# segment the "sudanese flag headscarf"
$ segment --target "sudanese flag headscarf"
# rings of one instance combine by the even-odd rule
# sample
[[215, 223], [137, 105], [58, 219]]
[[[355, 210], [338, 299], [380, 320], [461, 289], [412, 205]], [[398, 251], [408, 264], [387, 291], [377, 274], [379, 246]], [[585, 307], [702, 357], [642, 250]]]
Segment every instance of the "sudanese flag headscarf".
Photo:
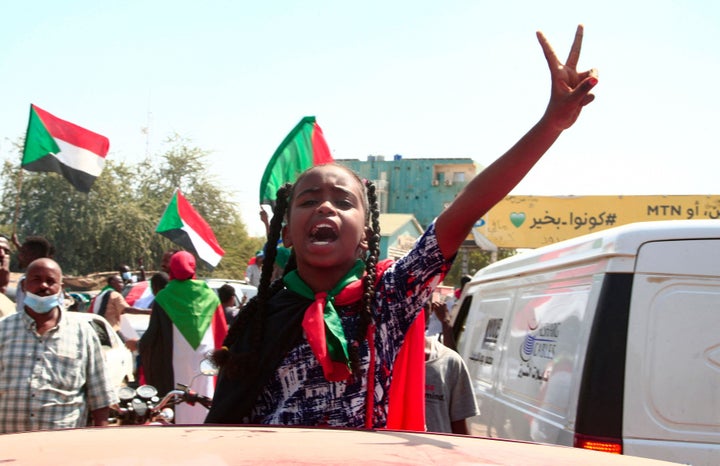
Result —
[[205, 281], [196, 279], [196, 261], [194, 256], [186, 251], [179, 251], [171, 257], [169, 265], [170, 283], [156, 295], [156, 301], [165, 311], [174, 324], [193, 349], [197, 348], [208, 329], [212, 324], [215, 344], [219, 348], [227, 333], [227, 325], [218, 296], [208, 285]]

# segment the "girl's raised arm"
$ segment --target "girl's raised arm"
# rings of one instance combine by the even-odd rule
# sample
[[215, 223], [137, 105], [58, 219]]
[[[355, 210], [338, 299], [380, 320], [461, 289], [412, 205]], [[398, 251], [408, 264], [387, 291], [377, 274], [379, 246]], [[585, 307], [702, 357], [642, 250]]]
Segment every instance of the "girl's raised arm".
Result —
[[562, 64], [544, 35], [538, 31], [537, 36], [550, 69], [552, 86], [550, 100], [543, 116], [520, 140], [503, 155], [471, 180], [454, 201], [441, 213], [436, 222], [436, 230], [439, 246], [446, 258], [455, 254], [475, 223], [514, 188], [555, 141], [563, 131], [573, 125], [579, 115], [582, 108], [595, 98], [590, 92], [598, 82], [596, 70], [592, 69], [584, 72], [578, 72], [576, 68], [580, 53], [583, 35], [583, 28], [579, 25], [566, 63]]

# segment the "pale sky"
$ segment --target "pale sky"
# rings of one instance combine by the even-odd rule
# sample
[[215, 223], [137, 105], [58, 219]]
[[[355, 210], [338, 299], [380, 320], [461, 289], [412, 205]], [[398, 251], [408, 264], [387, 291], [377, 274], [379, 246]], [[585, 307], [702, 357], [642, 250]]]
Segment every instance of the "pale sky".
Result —
[[113, 3], [81, 0], [24, 2], [0, 0], [0, 158], [15, 158], [11, 144], [25, 133], [30, 103], [110, 138], [110, 158], [132, 162], [164, 151], [166, 138], [175, 132], [210, 152], [210, 170], [224, 188], [231, 189], [252, 235], [264, 233], [257, 214], [259, 182], [267, 162], [282, 139], [303, 116], [315, 114], [335, 158], [365, 158], [369, 155], [420, 157], [469, 157], [484, 167], [498, 157], [540, 118], [549, 96], [549, 73], [534, 31], [542, 29], [561, 58], [566, 58], [578, 22], [586, 26], [579, 68], [600, 70], [595, 100], [512, 193], [522, 195], [720, 194], [720, 151], [717, 137], [720, 118], [720, 94], [715, 88], [720, 72], [720, 1], [540, 1], [420, 0], [347, 2], [337, 1], [174, 1], [130, 0]]

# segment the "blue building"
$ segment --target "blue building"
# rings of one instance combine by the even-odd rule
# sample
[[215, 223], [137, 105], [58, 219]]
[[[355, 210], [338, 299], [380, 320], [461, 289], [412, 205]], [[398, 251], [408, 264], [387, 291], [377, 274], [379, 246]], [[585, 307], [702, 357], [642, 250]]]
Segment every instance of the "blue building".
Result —
[[[381, 229], [380, 258], [398, 258], [408, 251], [427, 226], [431, 223], [477, 173], [477, 167], [472, 159], [462, 158], [406, 159], [399, 155], [387, 160], [382, 156], [371, 156], [365, 161], [354, 159], [339, 159], [335, 161], [353, 170], [362, 178], [372, 180], [377, 188]], [[461, 250], [460, 259], [462, 264], [467, 262], [467, 255]], [[466, 246], [475, 247], [471, 239]]]
[[380, 250], [380, 260], [388, 258], [397, 259], [401, 257], [410, 250], [416, 241], [422, 234], [424, 230], [412, 214], [394, 214], [386, 213], [380, 215], [379, 220], [381, 233]]
[[365, 161], [354, 159], [338, 159], [336, 162], [350, 168], [363, 178], [372, 180], [377, 188], [380, 213], [413, 214], [423, 229], [455, 198], [460, 191], [477, 173], [477, 167], [472, 159], [463, 158], [407, 159], [397, 155], [387, 161], [384, 156], [371, 156]]

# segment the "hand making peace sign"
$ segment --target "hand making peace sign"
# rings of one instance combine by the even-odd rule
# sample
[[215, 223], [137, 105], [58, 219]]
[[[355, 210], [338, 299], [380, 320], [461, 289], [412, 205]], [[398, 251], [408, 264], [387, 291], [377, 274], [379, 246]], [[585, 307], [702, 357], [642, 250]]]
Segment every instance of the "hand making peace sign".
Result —
[[551, 73], [551, 96], [544, 118], [550, 119], [553, 125], [563, 130], [569, 128], [577, 119], [583, 107], [593, 101], [594, 95], [589, 92], [598, 83], [597, 70], [593, 69], [582, 72], [576, 70], [579, 59], [582, 44], [584, 28], [579, 24], [566, 64], [561, 63], [547, 39], [542, 32], [537, 31], [537, 37], [541, 45]]

